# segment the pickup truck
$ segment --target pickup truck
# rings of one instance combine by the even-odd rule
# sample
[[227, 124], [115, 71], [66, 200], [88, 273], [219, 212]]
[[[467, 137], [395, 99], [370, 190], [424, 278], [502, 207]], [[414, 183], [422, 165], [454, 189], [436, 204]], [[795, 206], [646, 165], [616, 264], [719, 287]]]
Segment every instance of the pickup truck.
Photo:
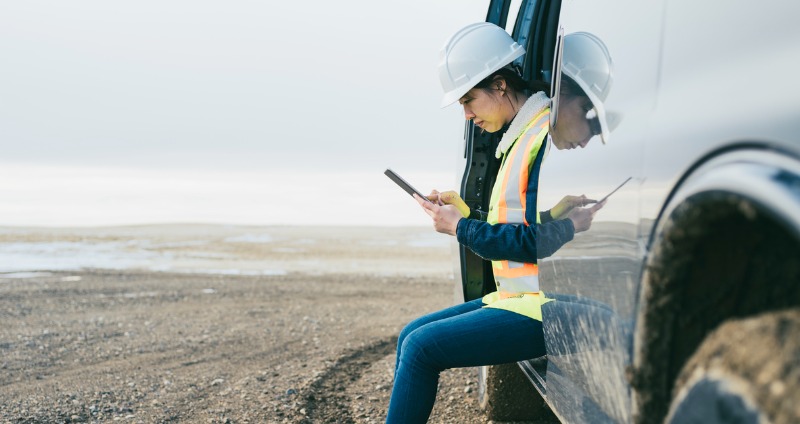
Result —
[[[596, 136], [585, 149], [567, 152], [551, 149], [540, 173], [539, 210], [547, 209], [568, 193], [599, 199], [630, 177], [597, 214], [591, 227], [549, 257], [539, 260], [541, 291], [560, 300], [543, 315], [547, 356], [509, 365], [479, 369], [479, 399], [491, 419], [520, 420], [549, 408], [562, 423], [657, 423], [800, 422], [800, 75], [800, 2], [778, 0], [710, 2], [679, 0], [490, 0], [486, 20], [505, 28], [527, 51], [517, 62], [525, 78], [557, 83], [563, 65], [559, 59], [565, 33], [586, 32], [603, 41], [610, 56], [614, 81], [603, 107], [619, 119], [605, 144]], [[493, 157], [500, 135], [479, 132], [468, 120], [466, 124], [461, 196], [470, 208], [486, 210], [499, 162]], [[460, 245], [455, 279], [458, 300], [474, 300], [495, 288], [490, 264]]]

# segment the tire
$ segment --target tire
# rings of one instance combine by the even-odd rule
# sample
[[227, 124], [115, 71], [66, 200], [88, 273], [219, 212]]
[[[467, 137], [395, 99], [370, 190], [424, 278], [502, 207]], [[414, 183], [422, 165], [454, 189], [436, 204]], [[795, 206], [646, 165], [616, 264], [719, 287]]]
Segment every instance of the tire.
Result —
[[489, 366], [478, 367], [478, 399], [479, 405], [490, 421], [527, 421], [536, 420], [543, 423], [557, 423], [557, 420], [543, 399], [516, 363]]
[[726, 322], [708, 336], [680, 372], [673, 390], [673, 398], [667, 419], [667, 423], [751, 423], [768, 422], [776, 424], [800, 423], [800, 308], [778, 312], [772, 312], [749, 318]]

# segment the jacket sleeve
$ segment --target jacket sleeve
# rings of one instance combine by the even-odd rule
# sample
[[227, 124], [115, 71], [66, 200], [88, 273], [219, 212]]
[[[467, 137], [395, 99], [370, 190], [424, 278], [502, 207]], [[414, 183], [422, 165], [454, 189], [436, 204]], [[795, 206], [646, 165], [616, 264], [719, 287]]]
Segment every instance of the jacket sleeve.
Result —
[[461, 219], [458, 224], [456, 234], [458, 241], [481, 257], [488, 260], [509, 260], [519, 262], [536, 263], [538, 259], [550, 256], [574, 237], [574, 228], [571, 220], [567, 219], [551, 221], [547, 223], [527, 226], [523, 224], [490, 224], [486, 222], [473, 219]]

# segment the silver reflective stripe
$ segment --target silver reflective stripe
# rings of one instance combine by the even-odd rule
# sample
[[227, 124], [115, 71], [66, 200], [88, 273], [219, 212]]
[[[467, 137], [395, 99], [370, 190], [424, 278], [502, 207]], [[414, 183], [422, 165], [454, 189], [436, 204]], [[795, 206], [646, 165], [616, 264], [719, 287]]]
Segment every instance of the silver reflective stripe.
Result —
[[524, 210], [520, 209], [513, 209], [512, 210], [510, 206], [506, 211], [506, 218], [509, 223], [523, 223]]
[[511, 261], [507, 261], [508, 267], [510, 269], [522, 268], [526, 265], [523, 263]]
[[539, 292], [539, 287], [538, 276], [532, 275], [528, 276], [523, 276], [514, 278], [496, 277], [496, 282], [498, 289], [507, 292], [517, 293], [532, 292]]
[[[526, 153], [524, 147], [526, 146], [513, 146], [513, 153], [514, 155], [513, 162], [509, 163], [508, 181], [506, 183], [506, 188], [504, 194], [506, 205], [506, 223], [523, 223], [522, 206], [520, 195], [520, 178], [525, 160]], [[527, 140], [517, 140], [518, 143]]]

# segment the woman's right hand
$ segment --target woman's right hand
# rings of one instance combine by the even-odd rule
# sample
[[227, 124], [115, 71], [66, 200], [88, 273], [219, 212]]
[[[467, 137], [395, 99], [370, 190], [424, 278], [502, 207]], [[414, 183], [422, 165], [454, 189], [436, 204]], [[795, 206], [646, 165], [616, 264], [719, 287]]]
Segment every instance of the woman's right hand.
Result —
[[568, 217], [573, 223], [576, 233], [588, 230], [590, 227], [595, 213], [603, 207], [606, 203], [605, 199], [604, 201], [600, 202], [589, 208], [574, 208], [569, 212]]
[[597, 201], [593, 199], [589, 199], [584, 195], [577, 196], [571, 195], [566, 195], [555, 206], [550, 209], [551, 217], [556, 220], [562, 219], [568, 216], [569, 213], [575, 208], [584, 206], [590, 203], [594, 203]]
[[[464, 219], [461, 213], [455, 206], [443, 204], [436, 194], [436, 201], [427, 201], [415, 194], [414, 197], [427, 214], [432, 218], [434, 229], [438, 232], [455, 236], [459, 220]], [[426, 197], [430, 198], [433, 194]]]

